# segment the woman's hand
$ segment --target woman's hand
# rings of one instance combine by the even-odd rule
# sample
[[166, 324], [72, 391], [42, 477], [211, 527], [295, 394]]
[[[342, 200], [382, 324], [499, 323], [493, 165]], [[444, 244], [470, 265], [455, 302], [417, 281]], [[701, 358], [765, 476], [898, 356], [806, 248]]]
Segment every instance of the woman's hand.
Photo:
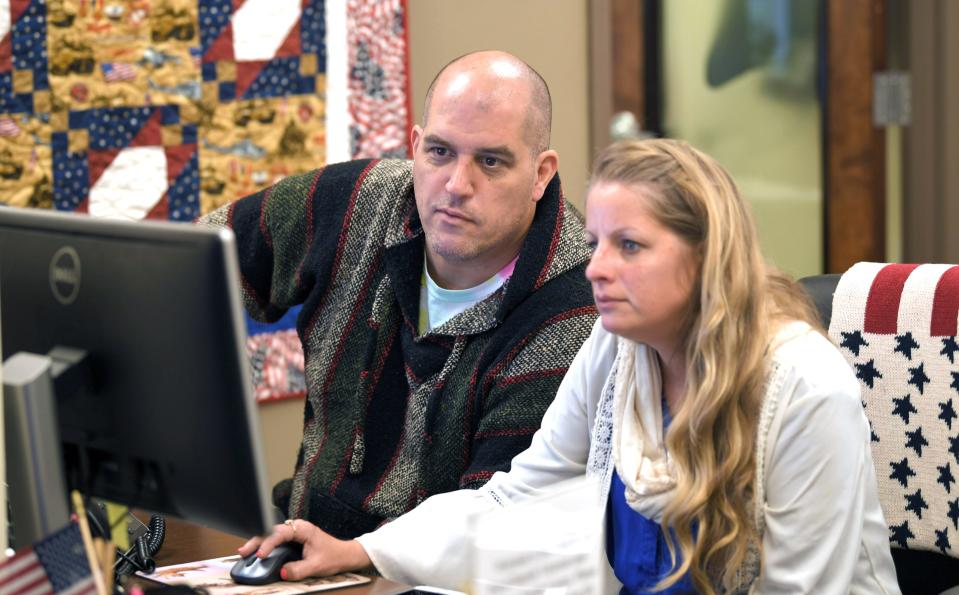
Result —
[[258, 557], [265, 557], [279, 544], [290, 541], [301, 543], [303, 547], [302, 559], [285, 564], [280, 574], [284, 580], [293, 581], [313, 576], [327, 576], [343, 572], [366, 569], [372, 565], [370, 559], [359, 542], [352, 540], [341, 540], [333, 537], [306, 520], [294, 519], [274, 526], [272, 534], [264, 538], [254, 537], [238, 549], [239, 554], [245, 557], [255, 552]]

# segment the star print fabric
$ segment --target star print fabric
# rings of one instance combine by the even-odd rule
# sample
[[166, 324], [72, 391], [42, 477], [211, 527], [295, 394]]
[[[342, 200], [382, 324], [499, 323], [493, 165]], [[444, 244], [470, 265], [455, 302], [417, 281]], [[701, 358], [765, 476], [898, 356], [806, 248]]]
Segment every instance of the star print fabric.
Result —
[[834, 294], [829, 334], [853, 368], [861, 384], [865, 411], [872, 430], [872, 452], [877, 474], [879, 495], [893, 547], [935, 551], [959, 558], [959, 484], [959, 345], [956, 340], [959, 315], [959, 266], [932, 264], [917, 265], [858, 263], [843, 275]]

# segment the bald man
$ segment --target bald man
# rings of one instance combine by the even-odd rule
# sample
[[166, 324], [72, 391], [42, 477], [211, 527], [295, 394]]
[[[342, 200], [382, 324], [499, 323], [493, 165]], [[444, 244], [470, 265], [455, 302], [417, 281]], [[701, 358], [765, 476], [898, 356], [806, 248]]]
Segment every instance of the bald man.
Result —
[[351, 538], [370, 531], [409, 510], [432, 494], [480, 486], [527, 446], [575, 353], [588, 335], [596, 315], [584, 270], [589, 256], [579, 216], [561, 195], [557, 153], [549, 148], [551, 99], [543, 79], [519, 58], [498, 51], [465, 55], [446, 66], [430, 86], [422, 123], [411, 130], [414, 160], [363, 160], [331, 165], [309, 174], [294, 176], [206, 216], [204, 223], [231, 227], [238, 239], [245, 302], [253, 317], [274, 321], [293, 305], [304, 304], [296, 326], [306, 355], [307, 395], [302, 443], [293, 477], [274, 488], [274, 502], [292, 518], [305, 520], [338, 538]]

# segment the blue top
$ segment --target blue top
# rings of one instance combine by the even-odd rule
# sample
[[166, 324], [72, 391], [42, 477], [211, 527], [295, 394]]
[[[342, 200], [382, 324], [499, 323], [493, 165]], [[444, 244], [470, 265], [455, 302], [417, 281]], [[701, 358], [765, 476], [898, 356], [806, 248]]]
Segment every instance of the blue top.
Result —
[[[617, 578], [623, 585], [621, 595], [629, 595], [650, 592], [653, 586], [672, 571], [672, 562], [665, 536], [658, 522], [649, 519], [630, 508], [625, 498], [625, 487], [615, 470], [612, 479], [607, 515], [607, 556]], [[695, 592], [688, 573], [681, 581], [658, 593], [670, 595]]]
[[[647, 518], [631, 508], [625, 499], [625, 486], [615, 469], [612, 478], [607, 513], [607, 529], [606, 544], [607, 556], [617, 578], [623, 585], [621, 595], [648, 593], [663, 578], [669, 574], [673, 567], [666, 539], [658, 522]], [[672, 595], [696, 592], [688, 573], [680, 581], [658, 593]], [[664, 431], [671, 420], [665, 400], [663, 405]]]

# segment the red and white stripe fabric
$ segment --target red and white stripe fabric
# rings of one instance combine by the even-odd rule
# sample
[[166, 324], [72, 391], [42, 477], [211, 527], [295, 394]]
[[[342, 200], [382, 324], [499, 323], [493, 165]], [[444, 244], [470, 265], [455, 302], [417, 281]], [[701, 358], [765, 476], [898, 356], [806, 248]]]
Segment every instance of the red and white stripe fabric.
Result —
[[872, 450], [881, 502], [893, 546], [936, 551], [959, 558], [959, 366], [959, 346], [956, 341], [959, 312], [959, 266], [944, 264], [904, 264], [858, 263], [843, 275], [835, 290], [829, 333], [860, 379], [864, 407], [873, 431]]
[[[959, 266], [946, 264], [906, 264], [858, 263], [843, 275], [833, 300], [840, 306], [839, 310], [834, 309], [832, 321], [848, 325], [862, 324], [864, 331], [883, 334], [896, 333], [901, 327], [915, 332], [919, 326], [932, 336], [955, 336], [959, 317]], [[841, 302], [835, 299], [842, 295]]]
[[38, 558], [31, 548], [14, 556], [0, 568], [0, 590], [4, 593], [18, 594], [35, 593], [40, 594], [53, 592]]
[[402, 157], [407, 155], [409, 148], [409, 130], [411, 122], [407, 0], [325, 0], [327, 61], [326, 84], [327, 164], [358, 158]]
[[91, 595], [97, 591], [92, 575], [73, 584], [62, 590], [57, 590], [54, 586], [37, 556], [33, 550], [28, 550], [13, 557], [0, 568], [0, 593], [7, 595], [46, 595], [56, 593], [62, 595]]
[[350, 53], [350, 112], [357, 142], [353, 148], [353, 158], [377, 158], [385, 156], [404, 157], [408, 154], [410, 120], [409, 101], [409, 79], [406, 4], [405, 0], [347, 0], [347, 31]]
[[66, 527], [33, 544], [22, 549], [9, 559], [0, 563], [0, 594], [7, 595], [91, 595], [96, 592], [96, 585], [86, 557], [79, 529], [76, 524], [72, 523]]
[[247, 350], [251, 359], [255, 398], [260, 402], [303, 397], [306, 393], [304, 354], [295, 329], [254, 334], [247, 338]]

